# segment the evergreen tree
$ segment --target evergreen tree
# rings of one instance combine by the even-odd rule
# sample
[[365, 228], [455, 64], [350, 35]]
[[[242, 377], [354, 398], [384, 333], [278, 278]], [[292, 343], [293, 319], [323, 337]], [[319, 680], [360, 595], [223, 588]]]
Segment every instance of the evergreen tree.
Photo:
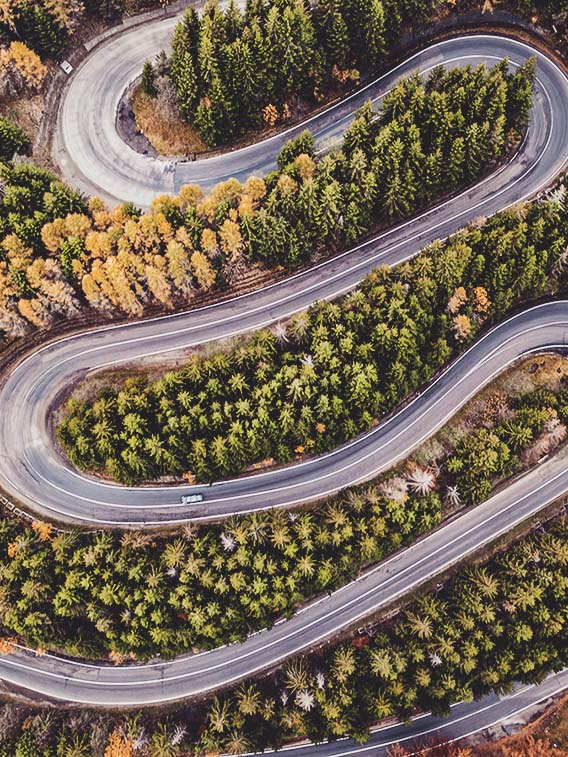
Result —
[[344, 134], [343, 143], [343, 152], [349, 160], [356, 150], [361, 150], [365, 156], [370, 155], [372, 142], [375, 135], [372, 128], [373, 114], [372, 104], [369, 101], [355, 112], [352, 122]]
[[536, 58], [530, 58], [527, 62], [517, 69], [513, 76], [509, 79], [508, 92], [507, 120], [508, 124], [517, 124], [519, 129], [526, 128], [529, 122], [529, 112], [532, 105], [532, 94], [534, 82], [536, 74]]
[[349, 38], [347, 26], [341, 12], [341, 7], [337, 0], [319, 0], [315, 13], [319, 42], [324, 54], [328, 73], [334, 65], [341, 69], [347, 68], [349, 61]]
[[13, 157], [15, 153], [26, 153], [29, 147], [29, 140], [23, 131], [8, 119], [0, 115], [0, 160], [9, 160]]
[[245, 17], [245, 23], [247, 26], [251, 26], [255, 23], [257, 23], [263, 27], [266, 22], [271, 5], [271, 0], [246, 0]]
[[119, 17], [124, 11], [123, 0], [89, 0], [85, 5], [88, 12], [94, 15], [109, 21]]
[[216, 48], [212, 31], [211, 24], [207, 24], [203, 23], [201, 31], [198, 53], [200, 80], [200, 88], [207, 91], [212, 85], [214, 80], [219, 78], [220, 73], [219, 56], [219, 52]]
[[385, 16], [385, 33], [389, 44], [393, 44], [400, 36], [401, 30], [406, 19], [404, 19], [402, 5], [399, 0], [382, 0]]
[[280, 102], [292, 94], [309, 93], [309, 86], [313, 79], [314, 70], [318, 68], [316, 36], [313, 24], [301, 0], [284, 0], [283, 9], [272, 6], [268, 14], [266, 25], [266, 43], [271, 55], [270, 68], [275, 83], [274, 88]]
[[467, 179], [471, 181], [478, 176], [480, 171], [482, 150], [480, 130], [478, 123], [473, 123], [467, 127], [465, 135], [465, 170]]
[[370, 0], [369, 5], [369, 13], [364, 26], [365, 30], [366, 54], [361, 55], [360, 59], [366, 61], [366, 65], [372, 69], [378, 67], [382, 60], [387, 48], [385, 34], [385, 19], [383, 6], [381, 0]]
[[225, 15], [219, 7], [218, 0], [206, 0], [205, 6], [203, 10], [201, 25], [201, 33], [210, 36], [216, 56], [218, 55], [222, 46], [227, 43], [227, 37], [225, 19]]
[[446, 165], [446, 175], [448, 183], [451, 188], [455, 187], [463, 180], [465, 167], [466, 151], [464, 137], [458, 136], [452, 140]]
[[342, 12], [347, 24], [350, 41], [351, 56], [358, 66], [366, 70], [375, 68], [380, 62], [380, 58], [386, 51], [385, 12], [381, 0], [346, 0], [342, 7]]
[[313, 136], [309, 130], [304, 130], [297, 136], [287, 141], [277, 157], [277, 162], [278, 168], [282, 171], [300, 155], [304, 154], [313, 157], [315, 141]]
[[225, 27], [227, 38], [227, 42], [231, 43], [239, 39], [242, 33], [244, 25], [244, 20], [243, 15], [236, 1], [237, 0], [230, 0], [229, 4], [225, 13]]
[[176, 74], [177, 80], [177, 93], [178, 103], [182, 116], [189, 121], [193, 118], [196, 112], [199, 100], [199, 93], [197, 79], [191, 54], [187, 51], [178, 61]]
[[20, 7], [16, 23], [16, 29], [18, 34], [26, 43], [30, 47], [42, 57], [55, 57], [60, 53], [64, 46], [66, 39], [65, 30], [60, 27], [54, 18], [41, 4], [34, 2], [26, 2]]
[[155, 73], [152, 65], [150, 61], [146, 61], [144, 65], [142, 74], [141, 83], [142, 91], [146, 94], [150, 96], [154, 96], [156, 91], [155, 88]]
[[249, 43], [241, 39], [237, 40], [226, 48], [227, 69], [227, 87], [228, 95], [234, 105], [236, 122], [241, 129], [258, 122], [259, 112], [258, 102], [259, 92], [258, 75], [253, 56]]
[[72, 265], [74, 260], [78, 260], [85, 252], [84, 242], [76, 237], [69, 237], [63, 241], [60, 248], [60, 255], [61, 269], [64, 275], [69, 279], [74, 279]]
[[194, 68], [198, 66], [198, 57], [200, 33], [200, 19], [197, 11], [194, 7], [190, 7], [185, 13], [181, 22], [177, 24], [173, 34], [172, 43], [171, 73], [173, 79], [177, 84], [177, 79], [180, 66], [182, 66], [186, 54], [190, 54]]
[[255, 19], [247, 32], [246, 41], [250, 47], [252, 60], [254, 64], [258, 86], [258, 90], [257, 95], [259, 104], [259, 108], [267, 103], [278, 102], [278, 98], [276, 90], [276, 79], [273, 65], [272, 52], [264, 33], [258, 22]]
[[213, 146], [221, 140], [228, 139], [234, 132], [235, 126], [230, 104], [223, 89], [220, 78], [216, 76], [207, 95], [203, 98], [196, 111], [195, 122], [207, 144]]

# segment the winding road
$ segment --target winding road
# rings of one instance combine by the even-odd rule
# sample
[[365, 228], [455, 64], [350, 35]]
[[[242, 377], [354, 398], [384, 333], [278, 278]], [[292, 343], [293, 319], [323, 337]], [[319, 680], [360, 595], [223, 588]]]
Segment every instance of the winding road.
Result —
[[282, 663], [287, 658], [332, 640], [338, 633], [362, 624], [365, 618], [391, 604], [524, 521], [568, 491], [567, 450], [519, 479], [480, 505], [468, 511], [374, 567], [338, 590], [305, 606], [289, 619], [277, 623], [270, 629], [253, 634], [242, 643], [223, 646], [207, 652], [180, 656], [171, 661], [123, 666], [102, 665], [63, 659], [53, 655], [34, 656], [24, 652], [0, 658], [0, 678], [22, 689], [51, 698], [87, 705], [134, 707], [172, 702], [211, 692]]
[[[568, 80], [554, 61], [524, 43], [500, 36], [479, 35], [455, 38], [432, 46], [367, 89], [378, 98], [403, 74], [441, 64], [493, 62], [507, 56], [517, 66], [535, 53], [538, 59], [538, 79], [531, 127], [519, 152], [506, 166], [460, 195], [332, 259], [281, 282], [219, 304], [161, 318], [88, 331], [56, 341], [36, 351], [16, 365], [0, 389], [0, 408], [9, 408], [0, 427], [1, 487], [12, 497], [45, 516], [84, 525], [147, 526], [177, 523], [189, 518], [209, 520], [233, 514], [313, 500], [369, 478], [407, 455], [423, 439], [432, 433], [493, 375], [528, 350], [563, 343], [567, 307], [556, 305], [538, 311], [538, 319], [530, 315], [508, 321], [478, 343], [411, 404], [370, 433], [322, 457], [274, 471], [217, 483], [204, 489], [204, 503], [189, 507], [181, 505], [180, 496], [200, 490], [193, 487], [122, 487], [82, 475], [70, 467], [53, 446], [49, 423], [51, 408], [66, 386], [103, 368], [138, 361], [148, 356], [180, 353], [183, 349], [246, 332], [287, 317], [318, 300], [332, 298], [352, 288], [378, 264], [396, 265], [413, 256], [427, 243], [451, 233], [482, 214], [487, 215], [536, 193], [556, 176], [568, 158]], [[100, 58], [107, 62], [109, 78], [115, 75], [104, 45], [78, 71], [61, 108], [63, 125], [74, 100], [76, 80], [84, 97], [75, 103], [75, 116], [95, 118], [99, 99], [85, 97], [83, 77]], [[338, 106], [316, 117], [311, 124], [317, 134], [328, 133], [327, 122], [337, 114], [343, 128], [349, 119]], [[256, 146], [224, 156], [230, 172], [249, 155], [252, 170], [259, 169]], [[153, 190], [154, 185], [140, 184], [134, 169], [129, 184], [133, 193]], [[261, 143], [265, 163], [273, 158], [277, 143]], [[77, 160], [84, 160], [85, 169], [103, 158], [97, 150], [91, 160], [79, 152]], [[362, 98], [354, 97], [342, 109], [356, 107]], [[69, 139], [69, 154], [74, 155], [75, 139]], [[85, 138], [98, 131], [85, 125]], [[204, 170], [199, 161], [186, 167]], [[94, 137], [88, 141], [94, 151], [98, 143]], [[147, 157], [150, 166], [161, 162]], [[117, 172], [122, 175], [121, 164], [116, 160]], [[558, 325], [549, 329], [551, 319]]]
[[[525, 168], [534, 163], [546, 144], [539, 138], [554, 134], [555, 141], [562, 119], [566, 115], [565, 84], [557, 67], [548, 57], [513, 39], [495, 36], [460, 36], [431, 46], [409, 58], [386, 74], [330, 107], [299, 124], [270, 138], [240, 149], [193, 162], [181, 160], [156, 158], [139, 153], [125, 144], [117, 130], [117, 109], [126, 90], [139, 76], [145, 60], [153, 57], [168, 46], [172, 31], [179, 17], [173, 16], [137, 26], [102, 43], [78, 68], [69, 82], [61, 105], [52, 153], [66, 180], [91, 195], [101, 195], [112, 202], [129, 201], [146, 208], [159, 193], [177, 193], [184, 184], [197, 183], [206, 188], [233, 176], [244, 181], [248, 176], [264, 174], [276, 166], [275, 158], [286, 141], [308, 127], [316, 139], [316, 149], [323, 150], [339, 142], [356, 109], [369, 100], [377, 103], [401, 77], [419, 71], [426, 73], [439, 63], [445, 66], [487, 63], [491, 65], [507, 56], [514, 63], [522, 63], [533, 53], [539, 58], [539, 77], [533, 127], [539, 133], [531, 135], [525, 154]], [[540, 176], [562, 159], [562, 155], [547, 148], [546, 167], [541, 167], [535, 172]], [[535, 188], [537, 178], [516, 189]], [[508, 172], [508, 176], [513, 179], [519, 174]], [[492, 180], [492, 191], [499, 186]], [[461, 206], [453, 202], [454, 212]], [[494, 212], [483, 207], [481, 213]], [[560, 118], [555, 125], [549, 119]]]
[[[491, 330], [412, 402], [368, 434], [327, 455], [275, 471], [218, 483], [206, 490], [203, 505], [189, 509], [180, 503], [180, 495], [200, 490], [193, 487], [119, 487], [72, 471], [52, 447], [49, 422], [51, 407], [65, 386], [105, 367], [123, 365], [152, 355], [175, 354], [194, 345], [225, 338], [280, 320], [322, 298], [332, 298], [350, 289], [378, 263], [395, 265], [415, 255], [425, 244], [451, 233], [479, 215], [487, 215], [539, 192], [564, 168], [568, 154], [568, 80], [553, 60], [522, 42], [495, 35], [462, 36], [433, 45], [356, 95], [310, 121], [320, 149], [338, 137], [350, 120], [353, 109], [370, 97], [379, 100], [399, 76], [438, 65], [492, 63], [507, 56], [515, 66], [535, 54], [538, 59], [538, 79], [530, 129], [520, 150], [508, 164], [470, 190], [336, 258], [282, 282], [220, 304], [162, 318], [94, 330], [57, 340], [26, 356], [13, 369], [0, 388], [3, 423], [0, 428], [1, 486], [8, 494], [44, 516], [91, 525], [151, 526], [193, 519], [208, 519], [314, 499], [375, 475], [406, 456], [485, 384], [520, 356], [546, 349], [563, 349], [568, 337], [568, 300], [532, 307]], [[0, 659], [0, 677], [7, 686], [52, 699], [97, 706], [138, 706], [171, 702], [211, 691], [278, 664], [289, 656], [322, 643], [411, 591], [568, 492], [566, 455], [559, 455], [522, 477], [478, 507], [462, 515], [324, 599], [313, 602], [291, 618], [238, 644], [153, 664], [113, 667], [63, 659], [53, 655], [37, 656], [23, 649]], [[171, 29], [170, 19], [116, 38], [96, 49], [72, 78], [61, 111], [58, 154], [71, 182], [91, 192], [98, 186], [109, 196], [145, 204], [158, 192], [174, 191], [189, 180], [209, 184], [229, 175], [245, 176], [270, 169], [284, 136], [205, 162], [178, 164], [139, 156], [119, 141], [112, 118], [122, 91], [140, 71], [142, 59], [163, 46]], [[522, 695], [532, 701], [543, 694], [538, 686]]]
[[[179, 15], [137, 26], [104, 42], [79, 67], [69, 82], [60, 110], [52, 153], [67, 181], [90, 195], [99, 195], [112, 202], [129, 201], [146, 208], [159, 193], [177, 193], [184, 184], [196, 183], [205, 188], [232, 177], [244, 181], [248, 176], [265, 174], [276, 166], [276, 156], [285, 143], [308, 127], [316, 139], [316, 149], [322, 151], [339, 142], [356, 109], [369, 100], [377, 104], [399, 79], [417, 71], [426, 73], [439, 63], [448, 66], [486, 63], [490, 65], [505, 57], [514, 62], [522, 62], [536, 51], [508, 38], [463, 36], [433, 45], [409, 58], [386, 74], [328, 108], [295, 126], [247, 147], [193, 162], [177, 159], [156, 158], [142, 154], [125, 144], [117, 129], [117, 111], [125, 92], [140, 75], [145, 60], [168, 48], [170, 38]], [[537, 101], [537, 111], [546, 110], [549, 116], [559, 106], [554, 81], [559, 82], [548, 58], [537, 53], [543, 64], [539, 93], [544, 101]], [[540, 112], [534, 120], [534, 127], [546, 129], [547, 123]], [[535, 134], [531, 139], [534, 159], [542, 146]]]

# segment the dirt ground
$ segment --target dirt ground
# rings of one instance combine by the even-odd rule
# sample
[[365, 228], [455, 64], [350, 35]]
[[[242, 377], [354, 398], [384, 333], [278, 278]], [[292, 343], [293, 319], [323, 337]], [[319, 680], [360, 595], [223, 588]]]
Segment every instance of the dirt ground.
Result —
[[146, 147], [150, 153], [153, 148], [157, 155], [168, 157], [185, 156], [191, 153], [205, 154], [209, 157], [245, 147], [261, 140], [267, 139], [292, 126], [328, 106], [337, 99], [346, 95], [350, 90], [333, 92], [317, 105], [311, 105], [301, 100], [290, 109], [290, 115], [285, 119], [280, 117], [274, 126], [265, 125], [247, 130], [244, 134], [214, 148], [210, 148], [204, 143], [196, 129], [182, 119], [177, 108], [171, 108], [171, 102], [160, 93], [155, 98], [145, 94], [138, 88], [124, 103], [123, 112], [132, 112], [133, 118], [130, 123], [123, 124], [123, 137], [132, 148], [140, 150], [134, 135], [130, 134], [134, 127], [138, 128], [148, 142]]
[[172, 113], [170, 107], [163, 107], [158, 98], [153, 98], [138, 88], [133, 94], [131, 105], [137, 127], [160, 155], [169, 156], [177, 156], [204, 152], [207, 148], [196, 129], [181, 119], [179, 114]]
[[7, 117], [19, 126], [28, 136], [32, 140], [35, 138], [42, 116], [44, 108], [44, 99], [41, 94], [37, 94], [24, 99], [12, 100], [6, 100], [0, 99], [0, 113]]

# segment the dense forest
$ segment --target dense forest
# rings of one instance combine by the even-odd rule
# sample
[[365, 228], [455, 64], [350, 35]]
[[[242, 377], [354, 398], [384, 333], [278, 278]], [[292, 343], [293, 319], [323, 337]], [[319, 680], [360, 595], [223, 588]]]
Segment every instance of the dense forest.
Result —
[[315, 252], [332, 252], [365, 234], [376, 222], [390, 223], [420, 208], [452, 189], [475, 180], [493, 159], [500, 157], [526, 123], [531, 100], [534, 60], [511, 76], [505, 62], [494, 68], [436, 70], [426, 80], [416, 77], [402, 81], [385, 99], [379, 118], [374, 118], [370, 106], [364, 107], [346, 135], [343, 148], [317, 162], [312, 157], [313, 140], [307, 131], [285, 146], [278, 159], [278, 169], [263, 179], [251, 177], [243, 186], [233, 179], [217, 185], [207, 197], [194, 185], [185, 186], [178, 197], [157, 196], [150, 213], [143, 214], [130, 204], [109, 211], [96, 198], [88, 201], [55, 180], [47, 172], [27, 164], [0, 164], [3, 192], [0, 198], [0, 327], [8, 337], [21, 336], [31, 327], [47, 327], [58, 318], [76, 314], [84, 303], [102, 313], [138, 316], [152, 303], [167, 308], [183, 305], [200, 293], [230, 285], [256, 262], [271, 265], [294, 265]]
[[387, 17], [381, 0], [348, 0], [340, 4], [333, 0], [320, 0], [312, 5], [301, 0], [248, 0], [244, 14], [234, 0], [222, 12], [216, 0], [208, 0], [201, 16], [192, 7], [174, 32], [172, 56], [169, 65], [169, 74], [175, 85], [179, 107], [184, 118], [194, 124], [207, 144], [212, 146], [223, 142], [263, 122], [272, 125], [278, 120], [289, 118], [300, 98], [313, 105], [329, 91], [359, 78], [358, 66], [373, 70], [384, 57], [387, 47], [387, 35], [392, 39], [396, 25], [402, 21], [401, 3], [387, 3]]
[[[237, 119], [269, 122], [287, 117], [286, 98], [293, 106], [292, 89], [316, 102], [329, 87], [340, 88], [372, 70], [400, 37], [400, 28], [413, 28], [444, 12], [454, 13], [481, 6], [476, 0], [457, 0], [449, 4], [444, 0], [350, 0], [346, 3], [324, 0], [316, 6], [285, 0], [248, 0], [244, 14], [234, 7], [222, 15], [209, 3], [203, 23], [192, 13], [177, 33], [171, 73], [177, 87], [182, 114], [199, 113], [203, 128], [216, 140], [227, 130], [235, 132]], [[26, 87], [40, 85], [45, 75], [41, 60], [60, 57], [74, 41], [76, 32], [91, 18], [114, 24], [123, 15], [171, 4], [171, 0], [4, 0], [0, 5], [0, 98], [25, 93]], [[568, 0], [507, 0], [501, 5], [529, 16], [537, 9], [546, 24], [563, 24], [568, 7]], [[283, 46], [286, 68], [274, 66], [274, 45]], [[217, 120], [221, 110], [227, 120], [227, 127]], [[268, 112], [262, 113], [261, 103], [267, 101]]]
[[379, 479], [331, 498], [306, 512], [287, 513], [281, 510], [254, 514], [198, 530], [192, 526], [167, 539], [144, 533], [58, 534], [41, 522], [26, 530], [9, 519], [0, 523], [0, 605], [5, 633], [16, 633], [34, 646], [64, 649], [68, 654], [92, 657], [111, 653], [114, 659], [168, 656], [196, 647], [207, 648], [238, 639], [267, 625], [305, 599], [340, 586], [355, 578], [359, 570], [436, 527], [444, 514], [484, 500], [499, 480], [534, 465], [543, 455], [554, 451], [565, 438], [568, 418], [568, 389], [555, 392], [539, 389], [514, 398], [491, 392], [482, 413], [463, 432], [436, 443], [435, 451], [419, 461], [413, 459]]
[[564, 667], [568, 660], [568, 524], [562, 518], [484, 564], [461, 569], [440, 591], [420, 597], [388, 622], [374, 627], [337, 646], [327, 646], [322, 654], [290, 660], [278, 673], [260, 681], [248, 681], [202, 705], [196, 704], [180, 712], [157, 716], [136, 714], [122, 718], [98, 713], [32, 712], [13, 704], [0, 706], [0, 757], [122, 757], [140, 754], [149, 757], [175, 757], [183, 754], [227, 752], [233, 754], [282, 745], [287, 739], [306, 736], [317, 741], [349, 734], [364, 742], [371, 724], [392, 715], [408, 718], [416, 709], [447, 713], [450, 703], [474, 698], [493, 690], [506, 693], [515, 681], [539, 682], [548, 671]]
[[447, 10], [447, 4], [430, 0], [343, 0], [320, 0], [312, 4], [299, 0], [247, 0], [244, 12], [234, 0], [222, 12], [216, 0], [208, 0], [201, 15], [192, 7], [174, 31], [172, 55], [165, 63], [162, 55], [153, 68], [151, 61], [146, 64], [142, 84], [146, 93], [155, 96], [168, 89], [168, 77], [174, 83], [180, 114], [195, 127], [206, 144], [213, 146], [227, 142], [250, 129], [262, 125], [272, 126], [302, 112], [300, 105], [311, 108], [331, 93], [336, 96], [380, 68], [385, 62], [387, 53], [400, 42], [401, 29], [419, 25], [436, 12]]
[[513, 208], [455, 234], [447, 243], [436, 242], [412, 261], [395, 269], [377, 268], [357, 289], [336, 303], [320, 302], [274, 330], [263, 330], [235, 348], [218, 351], [210, 357], [192, 356], [186, 366], [150, 383], [136, 376], [114, 389], [103, 390], [93, 401], [69, 401], [67, 415], [57, 435], [73, 463], [82, 469], [104, 471], [123, 483], [151, 479], [167, 474], [206, 481], [243, 471], [249, 464], [268, 459], [287, 463], [307, 453], [320, 453], [370, 427], [474, 338], [482, 326], [500, 318], [515, 304], [550, 291], [552, 273], [568, 242], [567, 209], [550, 202]]
[[[513, 77], [504, 64], [493, 70], [437, 71], [428, 80], [410, 79], [394, 90], [377, 118], [368, 106], [361, 110], [340, 151], [317, 162], [307, 133], [283, 150], [275, 173], [245, 183], [225, 182], [206, 198], [197, 187], [186, 187], [178, 198], [159, 197], [148, 214], [128, 204], [111, 211], [64, 186], [43, 169], [6, 162], [29, 149], [28, 138], [6, 118], [0, 117], [0, 242], [0, 329], [10, 338], [77, 314], [85, 305], [105, 314], [140, 315], [149, 304], [172, 308], [210, 290], [230, 286], [250, 264], [291, 265], [355, 241], [378, 224], [392, 223], [476, 178], [515, 144], [526, 124], [534, 72], [532, 64]], [[550, 290], [550, 278], [561, 273], [568, 236], [566, 207], [545, 203], [524, 206], [473, 226], [394, 272], [379, 270], [340, 303], [319, 305], [274, 332], [261, 332], [238, 349], [200, 360], [154, 384], [133, 380], [87, 406], [75, 403], [60, 435], [78, 465], [105, 469], [122, 481], [173, 473], [208, 478], [243, 469], [248, 462], [271, 457], [281, 462], [326, 449], [367, 427], [513, 304]], [[174, 539], [137, 533], [63, 534], [38, 521], [27, 529], [13, 520], [0, 520], [0, 603], [3, 631], [40, 648], [58, 647], [73, 655], [110, 655], [115, 662], [218, 645], [267, 624], [305, 598], [345, 583], [359, 571], [438, 524], [444, 510], [481, 501], [499, 479], [530, 465], [564, 441], [568, 419], [568, 391], [538, 391], [502, 406], [487, 426], [460, 438], [432, 469], [412, 462], [390, 475], [300, 513], [270, 512], [195, 531], [189, 526]], [[567, 662], [568, 525], [560, 521], [484, 566], [465, 569], [436, 595], [426, 595], [390, 622], [316, 657], [290, 661], [276, 677], [249, 683], [180, 715], [115, 717], [98, 713], [28, 712], [17, 704], [0, 704], [0, 757], [173, 757], [192, 751], [237, 753], [305, 735], [315, 739], [351, 734], [363, 741], [371, 721], [394, 714], [407, 718], [417, 707], [445, 712], [452, 701], [507, 688], [515, 680], [534, 680]], [[323, 0], [316, 6], [283, 0], [276, 15], [269, 0], [250, 0], [243, 15], [233, 6], [222, 16], [211, 3], [202, 22], [191, 13], [177, 31], [172, 67], [182, 110], [212, 143], [233, 137], [242, 128], [284, 119], [298, 97], [312, 103], [370, 73], [391, 47], [400, 28], [422, 22], [445, 5], [435, 0]], [[0, 0], [0, 98], [38, 90], [48, 72], [39, 59], [60, 56], [86, 13], [112, 20], [135, 6], [126, 0]], [[531, 15], [535, 6], [550, 19], [568, 10], [567, 0], [518, 0], [507, 4]], [[277, 49], [288, 67], [273, 66]], [[0, 654], [10, 650], [9, 639], [3, 639]]]
[[166, 656], [243, 639], [249, 633], [272, 624], [277, 617], [291, 612], [297, 603], [320, 592], [332, 590], [354, 578], [361, 566], [377, 561], [440, 523], [443, 495], [434, 489], [438, 481], [429, 473], [416, 468], [336, 497], [311, 511], [292, 515], [280, 510], [234, 519], [222, 526], [186, 527], [179, 535], [166, 539], [143, 533], [58, 534], [39, 521], [27, 529], [10, 519], [0, 521], [0, 602], [3, 634], [16, 634], [34, 647], [63, 649], [67, 654], [91, 658], [109, 656], [115, 661]]
[[0, 41], [3, 35], [8, 40], [20, 42], [43, 58], [55, 57], [62, 53], [72, 34], [76, 31], [86, 15], [110, 20], [120, 15], [124, 8], [121, 0], [48, 0], [8, 0], [0, 4]]
[[207, 751], [239, 751], [233, 747], [237, 737], [241, 743], [240, 750], [261, 749], [268, 744], [276, 746], [289, 736], [307, 736], [312, 739], [335, 738], [348, 733], [364, 741], [372, 722], [389, 716], [408, 717], [417, 709], [446, 714], [452, 701], [469, 700], [493, 690], [505, 693], [515, 681], [538, 682], [551, 670], [565, 667], [568, 657], [567, 621], [568, 607], [568, 525], [562, 518], [543, 533], [530, 537], [484, 565], [462, 569], [441, 591], [422, 596], [389, 623], [375, 628], [371, 636], [362, 635], [319, 656], [290, 660], [279, 678], [242, 684], [234, 693], [216, 698], [209, 712], [207, 729], [199, 745]]
[[[44, 57], [52, 57], [61, 53], [70, 36], [87, 16], [113, 21], [126, 13], [134, 13], [154, 7], [168, 6], [172, 0], [8, 0], [0, 4], [0, 40], [2, 35], [8, 39], [21, 41]], [[316, 36], [316, 48], [320, 56], [322, 50], [330, 54], [336, 45], [339, 51], [345, 50], [345, 39], [349, 41], [348, 54], [364, 68], [373, 64], [361, 58], [360, 38], [352, 30], [359, 27], [359, 34], [365, 34], [361, 20], [370, 8], [385, 19], [381, 22], [382, 33], [387, 45], [398, 36], [400, 28], [422, 23], [446, 8], [446, 0], [377, 0], [373, 3], [363, 0], [339, 4], [324, 0], [317, 14], [306, 5], [308, 26], [301, 40], [310, 41]], [[529, 15], [537, 9], [547, 22], [556, 21], [568, 10], [568, 0], [508, 0], [499, 4]], [[251, 27], [253, 20], [263, 21], [275, 0], [249, 0], [243, 18]], [[457, 12], [481, 5], [475, 0], [458, 0], [451, 3], [451, 11]], [[227, 24], [226, 34], [241, 38], [243, 34], [239, 26], [233, 27]], [[239, 19], [239, 14], [232, 10], [228, 19]], [[323, 63], [330, 63], [329, 57], [324, 57]], [[221, 30], [216, 28], [214, 33], [219, 34]], [[370, 13], [368, 19], [377, 17]]]

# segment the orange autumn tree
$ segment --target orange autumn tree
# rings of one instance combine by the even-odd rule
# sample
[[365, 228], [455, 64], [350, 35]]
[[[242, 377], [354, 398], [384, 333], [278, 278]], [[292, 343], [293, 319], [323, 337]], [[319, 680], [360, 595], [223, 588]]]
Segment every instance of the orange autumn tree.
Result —
[[14, 651], [14, 644], [16, 643], [16, 639], [9, 637], [0, 637], [0, 657], [11, 653]]
[[35, 520], [32, 524], [32, 528], [38, 536], [41, 541], [50, 541], [53, 532], [53, 528], [51, 524], [46, 522]]
[[8, 27], [11, 31], [15, 31], [15, 27], [16, 15], [22, 4], [21, 0], [0, 0], [0, 24]]
[[43, 0], [43, 4], [45, 9], [55, 20], [60, 27], [71, 33], [76, 30], [78, 24], [85, 9], [82, 0]]
[[42, 84], [47, 74], [47, 69], [37, 54], [30, 49], [23, 43], [17, 41], [13, 41], [9, 48], [9, 52], [12, 62], [23, 78], [27, 86], [31, 89], [38, 89]]
[[134, 745], [132, 739], [126, 738], [118, 727], [112, 732], [103, 757], [134, 757]]
[[44, 81], [47, 74], [47, 69], [42, 63], [38, 55], [21, 42], [14, 42], [7, 48], [0, 48], [0, 97], [13, 98], [24, 91], [34, 92], [40, 88]]

